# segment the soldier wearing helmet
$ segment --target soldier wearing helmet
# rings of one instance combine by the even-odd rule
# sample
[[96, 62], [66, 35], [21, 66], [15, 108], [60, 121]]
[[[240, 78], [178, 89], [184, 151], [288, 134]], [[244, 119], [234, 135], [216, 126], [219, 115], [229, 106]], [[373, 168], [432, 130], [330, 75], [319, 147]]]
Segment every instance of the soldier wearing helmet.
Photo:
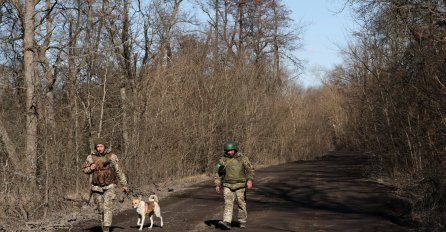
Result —
[[107, 148], [105, 140], [101, 138], [94, 139], [95, 152], [88, 155], [84, 165], [83, 172], [87, 174], [91, 174], [91, 197], [93, 198], [99, 212], [103, 231], [108, 232], [112, 223], [113, 201], [116, 197], [115, 188], [119, 181], [122, 187], [123, 192], [128, 192], [128, 186], [126, 178], [121, 168], [120, 167], [118, 157]]
[[240, 228], [246, 228], [247, 212], [246, 207], [245, 194], [246, 188], [251, 189], [253, 185], [254, 174], [254, 170], [248, 158], [240, 152], [237, 142], [230, 140], [224, 144], [224, 155], [219, 160], [216, 166], [216, 171], [214, 177], [215, 189], [217, 193], [221, 193], [221, 189], [223, 186], [223, 192], [225, 204], [223, 215], [223, 220], [218, 223], [223, 229], [230, 229], [233, 213], [234, 201], [236, 201], [238, 206], [238, 212], [237, 216], [240, 224]]

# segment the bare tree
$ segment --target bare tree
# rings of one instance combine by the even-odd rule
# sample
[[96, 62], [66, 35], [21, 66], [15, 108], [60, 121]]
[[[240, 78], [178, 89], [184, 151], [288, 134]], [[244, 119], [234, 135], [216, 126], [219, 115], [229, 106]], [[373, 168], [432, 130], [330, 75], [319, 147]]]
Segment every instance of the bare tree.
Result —
[[34, 55], [36, 51], [34, 44], [34, 30], [35, 26], [34, 19], [34, 12], [35, 0], [25, 0], [25, 8], [23, 35], [24, 70], [26, 93], [26, 123], [27, 127], [26, 130], [25, 143], [26, 165], [25, 169], [29, 179], [30, 191], [37, 188], [37, 144], [38, 132], [37, 127], [38, 123], [37, 104], [37, 80], [35, 74], [35, 66]]
[[[157, 1], [56, 1], [26, 1], [28, 14], [25, 18], [25, 4], [18, 1], [9, 1], [1, 5], [0, 36], [0, 80], [2, 84], [0, 92], [0, 133], [1, 139], [0, 162], [3, 167], [0, 171], [4, 197], [0, 201], [0, 224], [8, 230], [17, 225], [15, 221], [34, 220], [51, 217], [65, 210], [79, 210], [85, 202], [89, 187], [88, 178], [79, 171], [83, 158], [93, 150], [91, 139], [97, 136], [106, 137], [116, 153], [123, 153], [123, 168], [136, 170], [128, 173], [131, 186], [163, 189], [154, 183], [211, 172], [214, 160], [221, 151], [221, 143], [229, 138], [237, 139], [251, 155], [255, 165], [278, 163], [298, 159], [307, 159], [324, 149], [330, 147], [329, 133], [321, 133], [322, 138], [309, 134], [326, 126], [323, 108], [317, 106], [317, 91], [307, 93], [298, 86], [285, 82], [279, 85], [276, 79], [279, 68], [281, 78], [287, 79], [285, 52], [292, 42], [279, 17], [273, 25], [274, 12], [268, 4], [274, 1], [243, 1], [225, 0], [201, 2], [209, 8], [209, 22], [194, 21], [182, 7], [183, 0]], [[28, 185], [30, 180], [35, 183], [34, 192], [42, 195], [32, 198], [19, 190], [22, 184]], [[29, 204], [21, 206], [17, 192], [29, 199]], [[33, 153], [19, 153], [24, 147]]]
[[[370, 151], [379, 155], [378, 164], [383, 171], [390, 175], [402, 175], [406, 181], [400, 185], [413, 185], [411, 196], [419, 194], [428, 196], [411, 199], [422, 221], [430, 225], [437, 224], [431, 230], [441, 230], [444, 226], [445, 210], [444, 197], [444, 183], [441, 179], [444, 174], [444, 162], [438, 158], [443, 156], [445, 144], [443, 139], [445, 127], [444, 119], [446, 103], [443, 96], [445, 92], [444, 84], [446, 79], [444, 61], [446, 48], [444, 19], [445, 5], [443, 1], [345, 1], [355, 8], [358, 20], [363, 26], [361, 31], [355, 34], [356, 39], [346, 51], [346, 61], [341, 71], [332, 76], [331, 86], [341, 92], [348, 118], [343, 130], [346, 137], [355, 137], [353, 145], [360, 149]], [[421, 178], [433, 180], [434, 184], [428, 185], [417, 180]], [[421, 190], [426, 188], [434, 189], [428, 193]], [[431, 210], [433, 207], [439, 210]]]

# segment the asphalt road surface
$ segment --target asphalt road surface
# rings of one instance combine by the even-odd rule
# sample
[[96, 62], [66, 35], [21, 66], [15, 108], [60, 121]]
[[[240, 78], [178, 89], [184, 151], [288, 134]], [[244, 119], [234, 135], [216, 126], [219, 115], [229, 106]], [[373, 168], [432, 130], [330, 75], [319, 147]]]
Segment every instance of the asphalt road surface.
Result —
[[[409, 204], [399, 199], [392, 194], [393, 188], [374, 182], [364, 174], [367, 166], [368, 158], [366, 154], [352, 153], [331, 153], [323, 158], [312, 161], [302, 161], [289, 163], [256, 170], [256, 176], [253, 189], [247, 191], [247, 201], [248, 217], [247, 228], [243, 230], [238, 227], [235, 214], [231, 230], [242, 231], [301, 231], [305, 232], [322, 231], [347, 231], [352, 232], [359, 231], [363, 232], [372, 231], [415, 231], [409, 218], [410, 210]], [[159, 228], [160, 222], [158, 218], [154, 216], [154, 226], [150, 231], [171, 231], [175, 232], [190, 231], [220, 231], [216, 223], [222, 218], [223, 206], [223, 195], [215, 193], [211, 180], [196, 185], [183, 191], [178, 192], [160, 200], [161, 211], [164, 218], [164, 228]], [[129, 205], [127, 210], [115, 215], [111, 232], [138, 231], [136, 212]], [[101, 231], [98, 220], [94, 219], [88, 221], [80, 222], [68, 231], [85, 232]], [[143, 231], [149, 231], [150, 221], [147, 217]]]

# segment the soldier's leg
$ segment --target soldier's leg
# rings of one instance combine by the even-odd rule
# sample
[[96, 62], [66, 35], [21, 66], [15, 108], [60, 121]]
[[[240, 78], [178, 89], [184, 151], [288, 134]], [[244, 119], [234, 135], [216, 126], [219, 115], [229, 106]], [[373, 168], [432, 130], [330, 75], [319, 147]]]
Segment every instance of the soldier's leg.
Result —
[[110, 188], [104, 192], [104, 211], [103, 215], [104, 215], [103, 227], [110, 227], [112, 223], [113, 208], [113, 204], [116, 197], [115, 192], [115, 188]]
[[223, 190], [225, 203], [223, 217], [223, 221], [231, 223], [230, 222], [232, 221], [233, 209], [235, 197], [235, 193], [228, 188], [226, 187], [224, 187], [224, 192]]
[[103, 193], [97, 192], [93, 192], [93, 194], [92, 196], [97, 208], [99, 214], [101, 225], [103, 225], [104, 218], [103, 213], [104, 215], [104, 200]]
[[238, 208], [238, 220], [240, 223], [241, 224], [246, 224], [247, 217], [247, 213], [245, 197], [245, 188], [242, 188], [235, 191], [237, 200]]

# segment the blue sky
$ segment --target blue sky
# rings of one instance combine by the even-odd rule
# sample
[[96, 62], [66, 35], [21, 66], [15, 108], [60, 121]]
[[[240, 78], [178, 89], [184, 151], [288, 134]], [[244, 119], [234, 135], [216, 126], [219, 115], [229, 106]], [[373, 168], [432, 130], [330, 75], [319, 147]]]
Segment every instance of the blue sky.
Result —
[[305, 87], [319, 86], [321, 73], [314, 70], [332, 69], [336, 64], [342, 63], [342, 59], [339, 53], [339, 48], [345, 47], [349, 36], [354, 28], [355, 24], [350, 11], [347, 7], [342, 13], [334, 13], [343, 8], [343, 0], [283, 0], [284, 4], [293, 12], [292, 16], [295, 22], [305, 24], [302, 37], [303, 48], [297, 51], [297, 57], [306, 60], [305, 69], [298, 81]]

